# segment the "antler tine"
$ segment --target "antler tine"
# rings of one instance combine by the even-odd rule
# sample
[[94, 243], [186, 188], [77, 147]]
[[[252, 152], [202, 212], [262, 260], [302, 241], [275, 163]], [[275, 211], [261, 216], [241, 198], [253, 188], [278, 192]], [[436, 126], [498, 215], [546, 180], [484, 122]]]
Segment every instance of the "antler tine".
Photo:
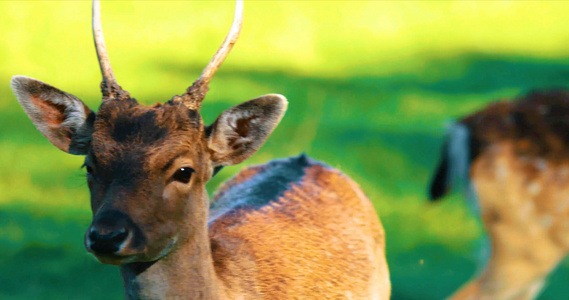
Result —
[[225, 39], [198, 79], [190, 86], [182, 96], [175, 96], [173, 101], [177, 102], [181, 102], [190, 109], [197, 110], [201, 109], [201, 104], [209, 88], [209, 83], [217, 70], [223, 62], [236, 42], [240, 34], [243, 21], [243, 0], [236, 0], [236, 2], [233, 23]]
[[110, 62], [110, 60], [105, 45], [101, 21], [100, 4], [100, 0], [93, 0], [92, 15], [93, 38], [101, 71], [103, 78], [101, 84], [101, 90], [103, 94], [103, 100], [114, 98], [115, 99], [123, 99], [129, 97], [128, 92], [122, 90], [116, 81]]

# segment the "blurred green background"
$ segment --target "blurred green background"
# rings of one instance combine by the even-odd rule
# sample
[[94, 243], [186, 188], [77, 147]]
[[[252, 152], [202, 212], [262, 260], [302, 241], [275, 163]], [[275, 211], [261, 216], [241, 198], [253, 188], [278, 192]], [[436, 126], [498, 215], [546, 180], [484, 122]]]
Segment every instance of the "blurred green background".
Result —
[[[211, 122], [223, 109], [266, 93], [281, 93], [290, 100], [288, 113], [264, 147], [245, 164], [224, 169], [209, 185], [210, 192], [247, 164], [260, 164], [274, 158], [305, 153], [342, 170], [360, 183], [375, 205], [387, 232], [387, 253], [393, 286], [392, 299], [441, 299], [454, 291], [478, 271], [489, 254], [481, 225], [461, 195], [455, 195], [436, 205], [428, 205], [424, 191], [437, 160], [446, 126], [456, 118], [481, 108], [496, 98], [509, 98], [536, 88], [569, 86], [569, 2], [491, 1], [470, 2], [336, 1], [246, 1], [242, 36], [213, 81], [202, 112], [206, 122]], [[85, 1], [0, 1], [0, 299], [121, 299], [122, 285], [117, 267], [99, 264], [82, 248], [83, 233], [90, 221], [88, 192], [81, 166], [83, 158], [65, 154], [49, 144], [33, 126], [19, 106], [9, 87], [10, 76], [19, 74], [34, 77], [80, 97], [94, 109], [98, 108], [100, 75], [91, 36], [89, 2]], [[107, 45], [118, 82], [142, 103], [163, 102], [184, 91], [198, 76], [227, 33], [233, 13], [233, 2], [161, 1], [110, 1], [101, 3]], [[569, 268], [566, 260], [551, 276], [541, 299], [566, 299], [569, 292]]]

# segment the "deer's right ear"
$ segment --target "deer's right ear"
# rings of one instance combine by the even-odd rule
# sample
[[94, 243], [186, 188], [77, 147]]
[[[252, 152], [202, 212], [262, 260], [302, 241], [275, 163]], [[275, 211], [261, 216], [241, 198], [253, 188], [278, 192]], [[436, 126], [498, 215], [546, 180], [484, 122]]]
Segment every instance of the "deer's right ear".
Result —
[[93, 130], [93, 124], [95, 117], [95, 113], [90, 110], [83, 102], [76, 97], [38, 80], [24, 76], [13, 76], [11, 82], [11, 87], [21, 105], [37, 129], [54, 145], [58, 148], [68, 153], [78, 155], [83, 155], [87, 153], [88, 148]]

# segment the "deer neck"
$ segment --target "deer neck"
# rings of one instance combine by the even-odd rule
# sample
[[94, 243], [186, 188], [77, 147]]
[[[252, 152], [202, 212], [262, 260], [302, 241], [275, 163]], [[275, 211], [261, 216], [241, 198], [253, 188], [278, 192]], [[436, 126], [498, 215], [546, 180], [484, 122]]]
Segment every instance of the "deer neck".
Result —
[[452, 300], [526, 300], [535, 299], [541, 290], [545, 281], [545, 276], [535, 278], [530, 281], [518, 286], [497, 286], [493, 283], [489, 282], [486, 278], [483, 278], [472, 281], [449, 298]]
[[[221, 299], [222, 288], [214, 269], [207, 223], [208, 207], [205, 207], [206, 215], [188, 216], [192, 223], [192, 238], [163, 257], [153, 262], [140, 262], [122, 265], [121, 270], [125, 292], [125, 298], [131, 299]], [[204, 206], [209, 203], [206, 193], [204, 195]], [[199, 219], [199, 224], [194, 223]]]
[[559, 262], [562, 258], [564, 253], [559, 251], [553, 246], [547, 247], [547, 241], [541, 241], [535, 245], [539, 245], [540, 249], [535, 249], [527, 250], [528, 247], [522, 247], [514, 248], [520, 253], [513, 253], [504, 247], [500, 247], [494, 243], [494, 252], [486, 270], [478, 279], [472, 281], [449, 299], [456, 300], [462, 299], [465, 300], [471, 299], [488, 300], [524, 300], [535, 299], [539, 294], [543, 287], [547, 275]]

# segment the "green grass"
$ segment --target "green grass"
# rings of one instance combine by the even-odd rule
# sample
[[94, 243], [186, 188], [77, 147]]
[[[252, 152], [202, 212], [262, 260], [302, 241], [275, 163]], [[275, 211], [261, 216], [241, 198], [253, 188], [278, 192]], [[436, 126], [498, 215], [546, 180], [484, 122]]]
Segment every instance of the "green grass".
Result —
[[[245, 166], [304, 152], [342, 170], [360, 183], [377, 209], [387, 232], [387, 252], [393, 287], [393, 299], [441, 299], [463, 284], [482, 266], [488, 252], [481, 225], [458, 194], [434, 206], [426, 202], [425, 190], [435, 164], [446, 126], [456, 117], [475, 111], [495, 99], [508, 98], [536, 88], [569, 86], [569, 60], [566, 56], [567, 3], [455, 2], [253, 2], [246, 2], [246, 20], [242, 36], [229, 59], [216, 76], [201, 114], [210, 123], [223, 109], [265, 93], [281, 93], [289, 98], [289, 111], [264, 147], [244, 165], [224, 169], [208, 186], [210, 192]], [[123, 293], [117, 268], [96, 263], [83, 249], [82, 239], [91, 217], [81, 157], [70, 156], [54, 148], [37, 132], [16, 101], [8, 86], [10, 76], [21, 73], [43, 80], [80, 97], [94, 109], [100, 100], [98, 85], [100, 79], [89, 32], [89, 6], [88, 2], [0, 2], [0, 37], [0, 139], [0, 299], [120, 299]], [[120, 83], [138, 99], [146, 104], [166, 100], [185, 89], [198, 75], [224, 35], [232, 9], [232, 2], [112, 2], [103, 2], [104, 24], [113, 65]], [[552, 275], [541, 299], [559, 299], [568, 294], [569, 269], [566, 262]]]

